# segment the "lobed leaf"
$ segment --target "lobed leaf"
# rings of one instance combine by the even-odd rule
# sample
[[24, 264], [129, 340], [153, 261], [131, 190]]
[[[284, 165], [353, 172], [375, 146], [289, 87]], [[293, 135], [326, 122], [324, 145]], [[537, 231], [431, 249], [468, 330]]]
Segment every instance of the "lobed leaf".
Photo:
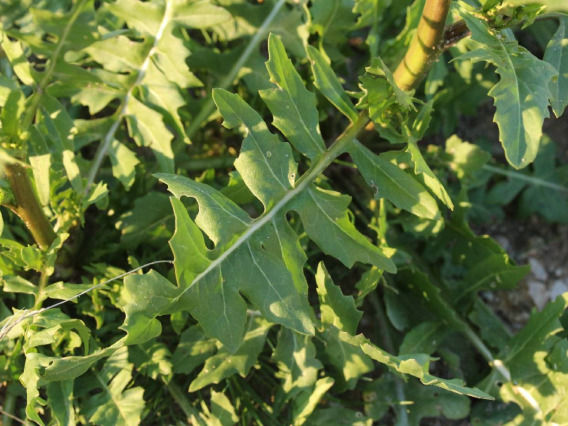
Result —
[[288, 57], [281, 39], [274, 34], [270, 34], [268, 42], [269, 58], [266, 64], [271, 81], [276, 84], [277, 88], [260, 91], [260, 95], [271, 111], [274, 117], [273, 123], [284, 135], [293, 146], [313, 161], [325, 151], [325, 146], [319, 130], [319, 118], [316, 103], [315, 95], [307, 90], [300, 76], [294, 68], [291, 61]]
[[[233, 352], [239, 347], [244, 330], [247, 305], [239, 293], [244, 294], [251, 303], [259, 309], [268, 320], [284, 325], [304, 334], [314, 334], [309, 306], [305, 297], [298, 292], [292, 275], [284, 261], [280, 245], [267, 244], [269, 240], [278, 241], [290, 234], [285, 228], [286, 222], [273, 220], [261, 225], [254, 224], [245, 212], [218, 192], [209, 187], [178, 176], [160, 175], [161, 180], [166, 182], [176, 197], [189, 196], [196, 198], [201, 206], [196, 222], [216, 244], [216, 250], [210, 251], [206, 248], [198, 229], [179, 203], [173, 202], [176, 216], [176, 232], [170, 243], [173, 251], [177, 277], [190, 312], [200, 323], [207, 335], [218, 338]], [[233, 236], [244, 233], [245, 238], [235, 240]], [[196, 259], [188, 265], [187, 256]], [[289, 240], [286, 244], [297, 244]], [[194, 241], [190, 247], [187, 241]], [[232, 245], [226, 246], [230, 240]]]
[[275, 375], [282, 380], [282, 388], [286, 395], [287, 399], [293, 399], [300, 392], [310, 389], [315, 383], [318, 376], [318, 372], [323, 366], [320, 361], [316, 358], [316, 349], [312, 341], [312, 337], [298, 334], [286, 328], [281, 328], [278, 337], [278, 342], [275, 350], [273, 354], [273, 359], [276, 363], [279, 370]]
[[472, 33], [472, 39], [482, 44], [483, 47], [460, 56], [462, 60], [468, 59], [474, 62], [484, 61], [494, 64], [500, 77], [499, 82], [492, 87], [488, 94], [495, 99], [496, 112], [494, 119], [499, 128], [500, 138], [508, 162], [517, 169], [525, 167], [535, 159], [541, 139], [543, 120], [549, 116], [548, 107], [551, 96], [549, 85], [558, 72], [548, 63], [538, 59], [515, 41], [508, 40], [506, 33], [494, 33], [485, 22], [473, 17], [464, 11], [462, 15]]
[[335, 326], [339, 330], [345, 331], [351, 334], [355, 334], [363, 312], [356, 308], [353, 296], [344, 296], [339, 287], [334, 284], [323, 262], [319, 262], [316, 275], [317, 291], [320, 302], [320, 306], [321, 320], [322, 324]]
[[79, 389], [83, 396], [89, 395], [89, 392], [101, 389], [98, 393], [86, 400], [81, 407], [81, 411], [92, 424], [110, 424], [124, 426], [139, 423], [145, 404], [143, 397], [144, 389], [140, 387], [126, 388], [132, 379], [133, 364], [128, 362], [128, 349], [124, 347], [115, 352], [105, 363], [102, 369], [98, 371], [92, 371], [90, 380], [82, 380]]
[[374, 369], [371, 359], [362, 352], [361, 348], [347, 344], [339, 336], [338, 331], [344, 331], [353, 336], [356, 332], [362, 312], [356, 309], [354, 300], [352, 296], [345, 296], [333, 282], [322, 261], [318, 266], [316, 275], [317, 291], [320, 302], [321, 326], [318, 335], [324, 342], [322, 357], [323, 362], [332, 366], [335, 371], [340, 372], [336, 384], [339, 388], [343, 387], [354, 389], [360, 377]]
[[518, 334], [513, 337], [506, 348], [502, 352], [502, 358], [511, 372], [511, 380], [503, 385], [499, 392], [504, 401], [513, 402], [521, 407], [522, 412], [510, 424], [526, 424], [530, 421], [537, 423], [549, 423], [562, 424], [568, 422], [568, 413], [565, 405], [568, 382], [568, 367], [566, 360], [568, 345], [564, 329], [559, 320], [566, 312], [568, 305], [568, 295], [564, 294], [544, 307], [542, 311], [533, 313], [528, 323]]
[[426, 191], [424, 187], [397, 166], [389, 161], [373, 153], [358, 142], [356, 142], [349, 152], [358, 168], [369, 186], [373, 189], [375, 198], [384, 198], [391, 202], [397, 207], [408, 211], [420, 217], [431, 219], [436, 219], [440, 217], [440, 213], [436, 202], [430, 194]]
[[454, 393], [460, 394], [482, 399], [493, 399], [490, 395], [476, 388], [472, 388], [466, 387], [462, 381], [458, 379], [442, 379], [434, 376], [429, 373], [429, 364], [431, 360], [429, 356], [422, 354], [416, 354], [396, 357], [387, 353], [373, 344], [362, 335], [352, 336], [344, 332], [339, 332], [339, 338], [346, 343], [351, 345], [360, 347], [363, 352], [375, 360], [400, 373], [410, 375], [420, 379], [423, 384], [429, 386], [435, 386]]
[[208, 358], [202, 370], [191, 384], [189, 388], [189, 392], [194, 392], [210, 384], [218, 383], [222, 380], [235, 374], [245, 377], [253, 366], [257, 361], [258, 356], [263, 349], [267, 334], [272, 324], [257, 316], [250, 318], [248, 328], [241, 345], [237, 351], [233, 353], [227, 348], [222, 348], [214, 355]]
[[353, 104], [345, 92], [333, 70], [324, 57], [325, 56], [312, 46], [308, 46], [307, 49], [315, 84], [318, 89], [335, 107], [353, 122], [357, 119], [357, 113]]
[[300, 215], [305, 229], [309, 237], [320, 247], [323, 252], [339, 259], [345, 266], [350, 267], [357, 261], [370, 264], [389, 272], [395, 272], [396, 268], [391, 260], [382, 252], [380, 248], [372, 244], [365, 236], [358, 232], [349, 217], [347, 207], [350, 201], [350, 197], [335, 192], [322, 189], [310, 184], [296, 199], [290, 206]]
[[554, 67], [558, 73], [558, 77], [550, 80], [549, 86], [551, 94], [551, 105], [556, 117], [560, 117], [568, 104], [568, 17], [559, 17], [559, 26], [553, 37], [549, 42], [546, 48], [543, 59]]

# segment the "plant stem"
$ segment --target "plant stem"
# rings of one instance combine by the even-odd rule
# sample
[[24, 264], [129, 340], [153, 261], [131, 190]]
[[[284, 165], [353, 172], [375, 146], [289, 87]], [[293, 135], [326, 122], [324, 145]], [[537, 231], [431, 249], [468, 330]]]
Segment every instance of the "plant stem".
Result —
[[[15, 197], [17, 203], [15, 211], [24, 222], [32, 234], [35, 240], [42, 249], [48, 248], [54, 240], [56, 235], [43, 210], [32, 187], [31, 182], [24, 167], [18, 164], [10, 164], [5, 167], [5, 172]], [[51, 57], [48, 65], [28, 104], [19, 129], [20, 134], [25, 134], [33, 122], [42, 96], [51, 80], [51, 76], [55, 70], [60, 54], [66, 43], [72, 27], [79, 16], [86, 0], [80, 0], [76, 5], [64, 28], [60, 38]]]
[[28, 174], [25, 168], [19, 164], [14, 163], [6, 165], [5, 170], [6, 176], [11, 188], [16, 202], [16, 206], [14, 210], [17, 214], [24, 222], [35, 240], [42, 249], [47, 249], [55, 239], [56, 235], [51, 224], [45, 214], [34, 191]]
[[107, 132], [97, 150], [87, 176], [87, 181], [83, 195], [87, 195], [96, 178], [98, 172], [117, 131], [123, 119], [127, 115], [128, 105], [135, 89], [141, 84], [146, 74], [146, 72], [157, 49], [157, 47], [164, 34], [165, 30], [172, 18], [172, 1], [166, 1], [166, 4], [163, 17], [153, 42], [152, 46], [148, 52], [142, 64], [138, 70], [136, 79], [125, 94], [121, 106], [115, 114], [116, 118]]
[[[280, 10], [285, 5], [285, 0], [279, 0], [265, 20], [262, 25], [254, 35], [246, 48], [235, 63], [229, 72], [216, 87], [226, 89], [233, 83], [238, 73], [250, 57], [253, 52], [267, 32], [268, 28], [274, 20]], [[213, 99], [210, 93], [205, 103], [197, 115], [193, 120], [187, 132], [189, 138], [192, 139], [192, 138], [203, 123], [210, 115], [215, 107]]]
[[12, 391], [11, 393], [8, 387], [4, 400], [4, 404], [1, 411], [2, 416], [1, 423], [4, 426], [11, 426], [12, 420], [16, 417], [12, 415], [15, 407], [16, 397]]
[[426, 74], [437, 57], [443, 50], [443, 46], [445, 23], [449, 12], [451, 0], [426, 0], [420, 21], [405, 56], [394, 72], [394, 77], [397, 84], [402, 90], [409, 90], [415, 87], [422, 79]]
[[67, 42], [67, 38], [71, 29], [79, 15], [86, 0], [80, 0], [76, 5], [72, 13], [65, 26], [51, 58], [48, 66], [42, 78], [30, 100], [30, 104], [28, 105], [20, 127], [21, 132], [25, 132], [33, 122], [41, 97], [45, 91], [57, 64], [58, 58], [61, 53], [61, 51]]
[[[394, 354], [394, 346], [389, 328], [389, 324], [386, 317], [384, 310], [378, 297], [375, 290], [369, 294], [369, 299], [375, 310], [382, 333], [381, 334], [384, 347], [389, 353]], [[394, 380], [396, 396], [399, 403], [396, 407], [397, 417], [397, 424], [403, 426], [409, 424], [407, 409], [402, 404], [402, 402], [406, 401], [406, 397], [402, 380], [395, 375]]]
[[171, 380], [167, 383], [162, 375], [162, 379], [168, 391], [177, 404], [182, 410], [186, 416], [189, 424], [193, 419], [200, 425], [205, 425], [199, 413], [189, 402], [179, 387]]
[[482, 168], [489, 171], [526, 182], [532, 185], [545, 187], [556, 190], [561, 192], [568, 193], [568, 188], [564, 186], [536, 177], [526, 175], [522, 173], [508, 170], [496, 167], [489, 165], [483, 165]]

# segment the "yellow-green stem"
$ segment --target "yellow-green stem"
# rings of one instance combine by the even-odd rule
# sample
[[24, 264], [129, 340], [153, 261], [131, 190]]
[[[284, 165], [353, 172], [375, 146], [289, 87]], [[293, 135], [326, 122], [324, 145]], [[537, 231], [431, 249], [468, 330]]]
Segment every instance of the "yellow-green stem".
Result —
[[414, 35], [405, 56], [394, 72], [394, 77], [397, 84], [402, 90], [409, 90], [415, 87], [419, 83], [429, 70], [432, 64], [443, 50], [443, 44], [445, 24], [450, 8], [451, 0], [426, 0], [422, 15], [415, 34]]
[[10, 164], [5, 166], [5, 170], [6, 176], [12, 190], [16, 204], [15, 208], [13, 209], [24, 222], [35, 240], [42, 249], [47, 249], [55, 239], [56, 235], [40, 204], [32, 185], [31, 181], [25, 168], [19, 164]]

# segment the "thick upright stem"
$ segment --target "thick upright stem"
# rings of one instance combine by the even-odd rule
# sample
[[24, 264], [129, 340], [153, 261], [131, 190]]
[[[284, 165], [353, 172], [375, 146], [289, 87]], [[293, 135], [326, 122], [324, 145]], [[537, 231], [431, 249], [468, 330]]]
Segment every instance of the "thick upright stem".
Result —
[[443, 50], [443, 44], [445, 24], [450, 8], [451, 0], [426, 0], [422, 15], [416, 31], [404, 58], [398, 66], [394, 73], [394, 77], [398, 86], [404, 90], [409, 90], [415, 87], [426, 74], [437, 57]]
[[34, 191], [29, 177], [24, 167], [19, 164], [10, 164], [5, 167], [6, 176], [10, 185], [15, 199], [16, 205], [14, 210], [27, 226], [35, 240], [42, 249], [48, 248], [56, 238], [56, 235], [51, 224], [45, 214]]

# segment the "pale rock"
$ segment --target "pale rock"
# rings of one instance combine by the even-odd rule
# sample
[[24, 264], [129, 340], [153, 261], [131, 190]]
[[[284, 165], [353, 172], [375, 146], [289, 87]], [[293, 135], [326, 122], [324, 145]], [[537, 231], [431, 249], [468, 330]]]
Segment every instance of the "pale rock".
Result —
[[505, 252], [510, 253], [511, 245], [508, 238], [505, 236], [499, 235], [494, 238], [499, 244], [503, 249]]
[[531, 268], [532, 275], [539, 280], [544, 281], [548, 278], [548, 275], [545, 269], [542, 264], [538, 260], [534, 258], [530, 258], [529, 261]]
[[555, 280], [553, 284], [551, 289], [549, 291], [550, 298], [551, 300], [555, 300], [558, 296], [568, 292], [568, 285], [562, 280]]
[[528, 286], [528, 292], [532, 300], [539, 310], [545, 306], [549, 299], [549, 295], [546, 286], [542, 282], [534, 280], [529, 280], [527, 284]]

